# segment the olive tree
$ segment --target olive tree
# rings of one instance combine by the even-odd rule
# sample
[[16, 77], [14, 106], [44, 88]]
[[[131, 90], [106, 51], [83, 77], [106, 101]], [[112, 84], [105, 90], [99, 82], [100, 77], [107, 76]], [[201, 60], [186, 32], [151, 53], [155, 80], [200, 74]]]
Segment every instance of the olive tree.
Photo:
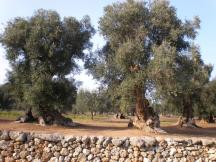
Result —
[[[154, 62], [156, 49], [165, 44], [169, 44], [170, 48], [167, 48], [168, 52], [173, 55], [187, 51], [190, 46], [190, 42], [195, 38], [199, 27], [199, 20], [196, 16], [194, 20], [187, 20], [183, 21], [179, 19], [176, 13], [176, 9], [170, 5], [168, 1], [154, 1], [151, 3], [147, 3], [143, 1], [128, 0], [125, 2], [119, 2], [106, 6], [104, 10], [104, 15], [100, 18], [99, 25], [100, 33], [104, 36], [106, 43], [102, 49], [98, 51], [96, 56], [93, 55], [86, 66], [96, 78], [102, 81], [108, 88], [113, 90], [113, 94], [121, 98], [121, 106], [124, 108], [131, 104], [135, 103], [135, 107], [136, 120], [132, 123], [139, 128], [149, 131], [158, 131], [154, 128], [159, 126], [157, 119], [159, 117], [152, 111], [147, 98], [147, 94], [155, 89], [156, 85], [152, 72], [152, 69], [160, 66]], [[161, 67], [160, 70], [164, 70]]]
[[34, 13], [34, 15], [28, 18], [22, 18], [18, 17], [8, 22], [2, 35], [0, 41], [5, 48], [6, 52], [6, 56], [12, 69], [9, 75], [10, 76], [10, 80], [13, 85], [20, 102], [25, 103], [25, 109], [28, 110], [27, 116], [22, 120], [26, 121], [30, 120], [28, 116], [32, 118], [31, 111], [37, 112], [33, 117], [36, 118], [41, 118], [42, 123], [57, 124], [66, 124], [72, 122], [61, 115], [67, 108], [71, 109], [71, 104], [75, 101], [76, 93], [76, 88], [74, 84], [74, 79], [69, 79], [67, 75], [77, 70], [78, 67], [75, 59], [80, 59], [84, 58], [84, 50], [88, 50], [92, 46], [90, 39], [94, 31], [90, 23], [90, 18], [87, 16], [79, 21], [73, 17], [65, 17], [63, 20], [56, 11], [40, 9]]

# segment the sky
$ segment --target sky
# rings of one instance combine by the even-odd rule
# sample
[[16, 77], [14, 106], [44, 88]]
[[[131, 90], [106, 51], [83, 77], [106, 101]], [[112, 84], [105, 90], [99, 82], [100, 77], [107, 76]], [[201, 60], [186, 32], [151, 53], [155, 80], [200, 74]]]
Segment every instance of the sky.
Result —
[[[72, 16], [81, 19], [84, 15], [89, 15], [91, 18], [92, 25], [96, 28], [97, 32], [93, 38], [91, 39], [94, 44], [94, 49], [102, 47], [104, 45], [104, 41], [102, 36], [98, 34], [98, 30], [97, 30], [99, 18], [103, 15], [103, 10], [106, 5], [111, 4], [118, 1], [116, 0], [0, 0], [0, 33], [2, 33], [5, 25], [10, 20], [16, 17], [29, 17], [38, 9], [49, 9], [54, 10], [58, 12], [63, 19], [63, 17]], [[187, 19], [191, 19], [195, 16], [199, 16], [201, 20], [201, 28], [199, 31], [198, 37], [194, 42], [200, 46], [201, 53], [205, 63], [214, 65], [214, 69], [212, 74], [212, 78], [216, 77], [216, 56], [215, 52], [216, 44], [216, 23], [215, 19], [216, 15], [216, 0], [170, 0], [171, 5], [175, 6], [177, 10], [177, 15], [183, 20]], [[98, 86], [96, 81], [89, 75], [87, 75], [86, 70], [82, 69], [80, 74], [75, 76], [76, 81], [82, 81], [82, 85], [80, 88], [92, 90]], [[7, 72], [10, 68], [8, 62], [5, 58], [5, 52], [4, 48], [0, 45], [0, 84], [3, 84], [6, 80]], [[117, 0], [121, 2], [124, 0]]]

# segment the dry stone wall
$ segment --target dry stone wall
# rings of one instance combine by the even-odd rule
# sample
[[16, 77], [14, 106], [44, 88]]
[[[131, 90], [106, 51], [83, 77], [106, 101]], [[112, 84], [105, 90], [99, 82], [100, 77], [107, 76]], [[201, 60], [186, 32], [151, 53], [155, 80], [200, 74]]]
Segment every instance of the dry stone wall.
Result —
[[20, 162], [28, 161], [39, 162], [76, 162], [128, 162], [192, 162], [210, 162], [216, 161], [216, 142], [214, 138], [211, 140], [203, 140], [194, 138], [188, 139], [174, 139], [168, 138], [164, 139], [144, 136], [146, 137], [115, 138], [98, 136], [100, 137], [80, 136], [64, 136], [56, 134], [45, 134], [9, 131], [0, 131], [0, 162], [11, 162], [15, 161]]

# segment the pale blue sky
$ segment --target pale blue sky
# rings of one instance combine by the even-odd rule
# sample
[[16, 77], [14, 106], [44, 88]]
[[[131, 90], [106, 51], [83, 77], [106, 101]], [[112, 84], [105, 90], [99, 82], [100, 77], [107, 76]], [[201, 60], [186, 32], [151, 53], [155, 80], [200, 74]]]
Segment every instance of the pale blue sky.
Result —
[[[97, 24], [99, 19], [103, 14], [103, 8], [107, 5], [117, 1], [118, 0], [0, 0], [0, 32], [3, 32], [3, 27], [7, 21], [13, 18], [18, 16], [25, 17], [31, 16], [35, 10], [42, 8], [56, 10], [62, 17], [67, 16], [73, 16], [79, 19], [88, 14], [91, 18], [93, 26], [97, 29]], [[182, 19], [190, 19], [197, 15], [201, 20], [201, 28], [198, 36], [195, 43], [199, 44], [201, 49], [202, 57], [206, 63], [210, 63], [216, 66], [216, 54], [214, 53], [216, 46], [216, 23], [215, 19], [216, 15], [216, 0], [170, 0], [171, 4], [177, 8], [177, 12], [178, 16]], [[6, 79], [6, 71], [9, 67], [8, 63], [5, 59], [4, 54], [4, 50], [0, 45], [0, 84], [4, 83]], [[91, 76], [87, 76], [83, 70], [80, 75], [76, 76], [76, 79], [83, 82], [82, 88], [93, 89], [97, 86], [96, 85]], [[92, 41], [94, 44], [94, 48], [101, 47], [104, 42], [102, 37], [98, 34], [96, 34]], [[215, 67], [211, 77], [216, 77], [216, 70]], [[120, 0], [119, 1], [124, 1]]]

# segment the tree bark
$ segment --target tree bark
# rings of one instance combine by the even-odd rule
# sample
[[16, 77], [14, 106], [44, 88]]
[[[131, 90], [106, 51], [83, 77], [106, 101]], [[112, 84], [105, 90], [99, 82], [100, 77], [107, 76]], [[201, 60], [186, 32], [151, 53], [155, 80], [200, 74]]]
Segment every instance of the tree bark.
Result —
[[209, 115], [208, 122], [211, 123], [215, 123], [214, 118], [214, 117], [213, 113], [210, 113]]
[[95, 119], [94, 118], [94, 112], [91, 111], [91, 120]]
[[40, 125], [44, 126], [48, 124], [49, 125], [53, 125], [70, 126], [75, 126], [72, 120], [71, 119], [64, 116], [59, 112], [56, 110], [52, 110], [52, 111], [44, 109], [41, 109], [40, 115], [35, 115], [32, 113], [32, 109], [28, 109], [24, 116], [20, 117], [17, 121], [23, 123], [31, 123], [37, 121]]
[[128, 125], [130, 128], [132, 125], [147, 132], [156, 133], [166, 133], [164, 130], [160, 129], [160, 123], [159, 116], [154, 112], [153, 108], [149, 106], [149, 104], [148, 100], [144, 97], [143, 93], [142, 88], [136, 88], [136, 108], [135, 107], [136, 114], [135, 119], [131, 125], [130, 121]]
[[192, 118], [193, 120], [194, 115], [193, 117], [193, 110], [192, 105], [190, 101], [184, 101], [183, 108], [183, 117], [187, 118], [186, 119], [185, 123], [186, 122], [189, 122]]
[[32, 113], [32, 109], [30, 108], [28, 108], [24, 115], [17, 118], [16, 121], [17, 121], [21, 123], [32, 122], [36, 121], [36, 120]]
[[191, 97], [186, 97], [188, 98], [184, 98], [183, 103], [183, 108], [182, 117], [180, 117], [176, 125], [180, 127], [196, 128], [200, 127], [198, 126], [197, 126], [195, 121], [193, 113], [193, 109], [191, 99]]
[[143, 122], [146, 122], [149, 116], [148, 115], [146, 105], [144, 104], [144, 100], [143, 93], [141, 88], [136, 88], [136, 115], [138, 119], [139, 120]]
[[[129, 123], [130, 127], [132, 125], [138, 128], [148, 132], [159, 133], [167, 133], [161, 129], [160, 128], [160, 122], [159, 117], [149, 105], [149, 103], [144, 94], [143, 87], [141, 86], [136, 86], [134, 90], [135, 94], [136, 101], [135, 114], [136, 114], [135, 119], [131, 125], [129, 121]], [[136, 73], [140, 71], [141, 69], [138, 64], [133, 66], [131, 66], [130, 69], [131, 73]]]

